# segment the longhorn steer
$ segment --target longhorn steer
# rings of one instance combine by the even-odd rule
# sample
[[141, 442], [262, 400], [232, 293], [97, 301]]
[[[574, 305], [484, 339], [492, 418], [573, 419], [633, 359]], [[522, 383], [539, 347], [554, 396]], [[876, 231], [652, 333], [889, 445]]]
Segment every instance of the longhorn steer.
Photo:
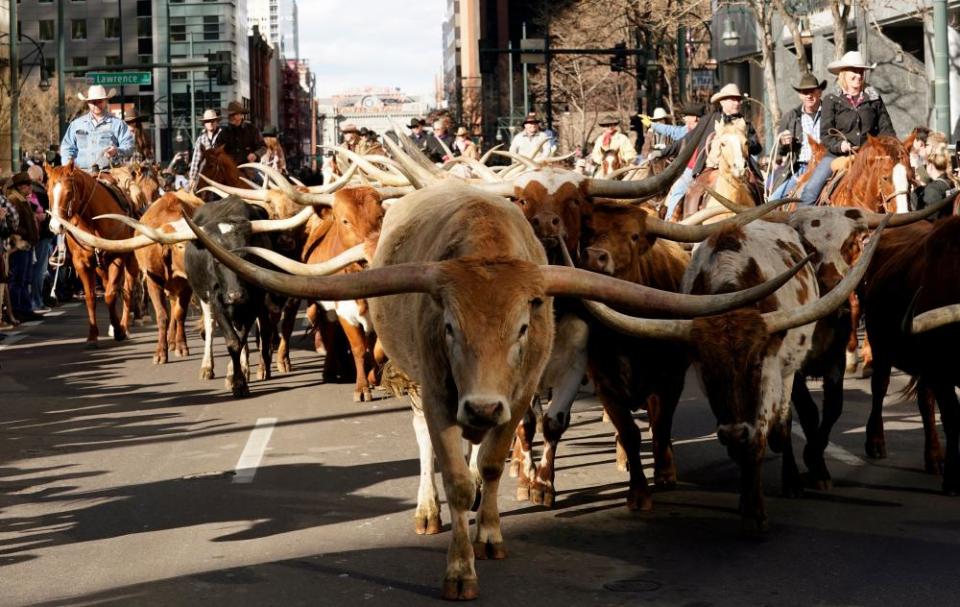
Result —
[[[505, 457], [516, 425], [532, 400], [540, 374], [546, 365], [553, 336], [552, 296], [588, 296], [601, 301], [654, 313], [700, 314], [732, 308], [766, 296], [795, 273], [795, 269], [753, 291], [702, 298], [662, 292], [576, 269], [547, 266], [543, 250], [522, 214], [506, 200], [459, 184], [444, 184], [422, 190], [401, 199], [387, 215], [370, 271], [319, 279], [285, 275], [260, 268], [228, 252], [208, 234], [197, 228], [197, 237], [223, 263], [247, 279], [286, 296], [334, 300], [384, 296], [370, 301], [371, 314], [385, 349], [397, 366], [419, 385], [428, 430], [442, 472], [453, 530], [443, 587], [444, 598], [471, 599], [479, 593], [473, 558], [506, 557], [499, 521], [497, 491]], [[483, 483], [474, 542], [469, 541], [467, 513], [478, 491], [463, 455], [462, 438], [479, 444], [478, 467]]]

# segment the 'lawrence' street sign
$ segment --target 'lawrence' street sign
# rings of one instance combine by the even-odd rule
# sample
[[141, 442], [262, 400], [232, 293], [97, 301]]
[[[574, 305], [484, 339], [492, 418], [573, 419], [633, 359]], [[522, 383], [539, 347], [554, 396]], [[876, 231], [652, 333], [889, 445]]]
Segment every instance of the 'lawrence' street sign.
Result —
[[152, 82], [152, 72], [89, 72], [86, 76], [86, 80], [87, 84], [94, 84], [110, 86], [121, 85], [150, 85]]

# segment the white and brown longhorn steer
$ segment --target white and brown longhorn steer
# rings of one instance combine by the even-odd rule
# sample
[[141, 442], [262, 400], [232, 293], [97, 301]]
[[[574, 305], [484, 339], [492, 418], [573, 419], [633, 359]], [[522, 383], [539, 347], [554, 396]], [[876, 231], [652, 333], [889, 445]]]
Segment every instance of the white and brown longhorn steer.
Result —
[[[421, 388], [422, 404], [430, 436], [442, 474], [453, 526], [442, 595], [450, 599], [473, 599], [479, 594], [474, 558], [505, 558], [497, 501], [498, 485], [513, 432], [530, 403], [549, 355], [554, 331], [552, 300], [553, 296], [587, 297], [647, 313], [689, 316], [734, 308], [767, 296], [797, 272], [796, 267], [757, 289], [706, 297], [663, 292], [577, 269], [546, 265], [545, 254], [523, 214], [509, 201], [460, 184], [440, 184], [403, 197], [387, 214], [371, 268], [364, 272], [324, 278], [292, 276], [266, 270], [230, 253], [198, 229], [197, 236], [211, 253], [246, 280], [285, 296], [333, 300], [380, 297], [369, 302], [373, 320], [388, 356]], [[468, 514], [478, 488], [463, 456], [462, 438], [480, 444], [478, 462], [483, 485], [474, 540], [468, 536]]]

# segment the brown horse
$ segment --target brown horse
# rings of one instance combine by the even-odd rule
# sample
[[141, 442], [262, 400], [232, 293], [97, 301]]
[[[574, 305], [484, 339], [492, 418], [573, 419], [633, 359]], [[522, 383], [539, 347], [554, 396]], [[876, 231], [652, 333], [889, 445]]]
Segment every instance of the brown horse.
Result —
[[[236, 188], [251, 189], [250, 185], [242, 180], [243, 175], [232, 158], [224, 150], [224, 146], [220, 145], [202, 151], [202, 157], [200, 175], [220, 184]], [[211, 192], [206, 191], [197, 195], [206, 202], [211, 202], [220, 198]], [[197, 187], [203, 187], [204, 183], [200, 183]]]
[[[74, 166], [72, 161], [61, 167], [44, 166], [48, 175], [48, 195], [50, 202], [51, 230], [59, 234], [63, 230], [61, 222], [66, 222], [102, 237], [112, 239], [129, 238], [133, 229], [113, 221], [93, 221], [94, 217], [109, 213], [129, 215], [128, 211], [107, 188], [90, 175]], [[131, 253], [117, 254], [93, 250], [78, 243], [71, 235], [66, 241], [76, 271], [83, 285], [89, 324], [87, 345], [95, 348], [99, 333], [96, 317], [96, 297], [97, 275], [104, 286], [104, 299], [108, 309], [114, 338], [119, 341], [127, 338], [133, 286], [139, 272], [135, 257]], [[122, 292], [124, 309], [121, 316], [117, 314], [116, 303], [118, 291]]]

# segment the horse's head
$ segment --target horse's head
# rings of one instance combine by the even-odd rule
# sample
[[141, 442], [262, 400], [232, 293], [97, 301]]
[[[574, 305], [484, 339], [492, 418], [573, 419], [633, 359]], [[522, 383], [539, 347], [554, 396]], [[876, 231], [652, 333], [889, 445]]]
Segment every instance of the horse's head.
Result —
[[874, 137], [868, 135], [867, 141], [860, 149], [850, 170], [852, 180], [865, 188], [863, 200], [871, 210], [903, 213], [909, 211], [908, 200], [914, 175], [909, 156], [909, 150], [895, 137], [881, 136]]
[[217, 146], [203, 150], [203, 167], [201, 173], [212, 180], [225, 185], [244, 188], [249, 187], [240, 180], [240, 173], [234, 161], [225, 151], [223, 145]]
[[725, 123], [719, 119], [715, 123], [714, 135], [711, 144], [709, 154], [710, 158], [715, 160], [716, 164], [721, 171], [738, 179], [744, 178], [747, 169], [748, 147], [747, 129], [745, 120], [741, 118]]
[[50, 224], [50, 230], [59, 235], [62, 229], [60, 222], [68, 219], [78, 210], [74, 202], [81, 198], [81, 192], [84, 186], [84, 177], [92, 179], [81, 170], [75, 167], [73, 158], [64, 165], [56, 167], [45, 164], [45, 170], [48, 176], [47, 187], [47, 192], [50, 203], [50, 213], [52, 217]]
[[620, 156], [618, 150], [605, 150], [602, 160], [600, 175], [605, 176], [621, 168]]

